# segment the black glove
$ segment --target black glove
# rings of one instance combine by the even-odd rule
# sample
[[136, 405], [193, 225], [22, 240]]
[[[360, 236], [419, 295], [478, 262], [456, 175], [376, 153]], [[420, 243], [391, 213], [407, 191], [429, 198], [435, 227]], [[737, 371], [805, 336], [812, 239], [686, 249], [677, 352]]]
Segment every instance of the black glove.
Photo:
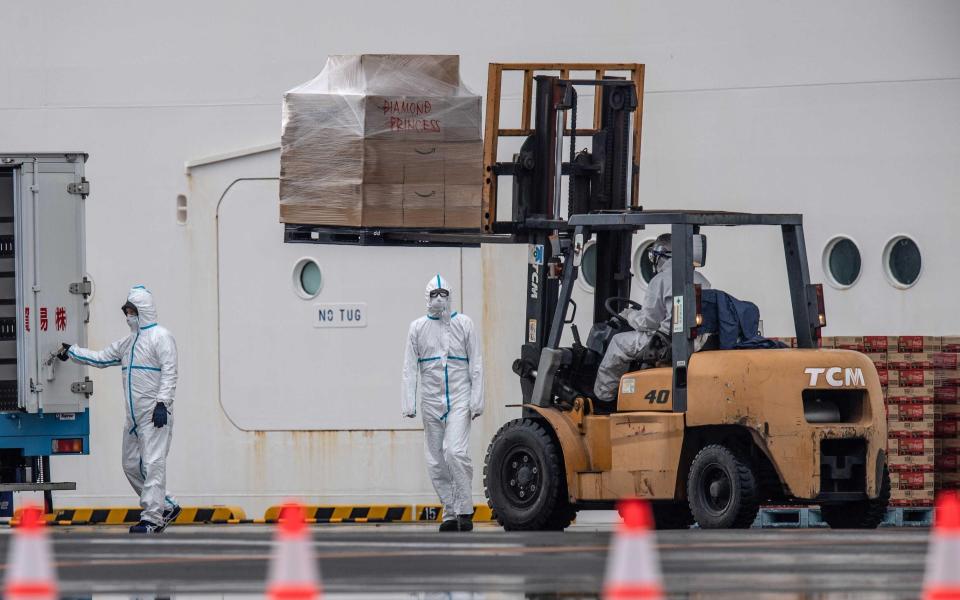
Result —
[[67, 361], [69, 358], [68, 352], [72, 345], [67, 343], [62, 343], [62, 348], [57, 353], [57, 358], [61, 361]]
[[152, 417], [152, 422], [156, 428], [162, 428], [167, 424], [168, 418], [168, 412], [165, 404], [159, 401], [155, 406]]

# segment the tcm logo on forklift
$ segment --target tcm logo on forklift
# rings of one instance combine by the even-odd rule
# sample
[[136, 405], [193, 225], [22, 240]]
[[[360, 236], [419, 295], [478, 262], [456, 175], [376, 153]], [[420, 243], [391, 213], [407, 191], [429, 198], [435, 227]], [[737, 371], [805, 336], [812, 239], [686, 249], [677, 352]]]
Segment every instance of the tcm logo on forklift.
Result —
[[817, 385], [822, 374], [827, 384], [833, 387], [865, 387], [865, 380], [861, 368], [849, 368], [831, 367], [829, 368], [807, 368], [803, 371], [810, 376], [809, 385], [812, 387]]

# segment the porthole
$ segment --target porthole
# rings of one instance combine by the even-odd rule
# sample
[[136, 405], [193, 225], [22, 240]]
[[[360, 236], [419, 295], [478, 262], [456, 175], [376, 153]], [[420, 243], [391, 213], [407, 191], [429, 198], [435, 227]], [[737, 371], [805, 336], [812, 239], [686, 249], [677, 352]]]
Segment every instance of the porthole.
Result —
[[917, 243], [907, 235], [898, 235], [887, 242], [883, 254], [883, 264], [885, 273], [891, 284], [900, 289], [906, 289], [912, 287], [918, 280], [922, 272], [922, 255]]
[[642, 242], [634, 254], [632, 263], [634, 276], [641, 285], [646, 286], [655, 275], [654, 266], [650, 260], [648, 254], [648, 250], [655, 240], [649, 239]]
[[838, 289], [848, 289], [858, 281], [862, 271], [862, 258], [857, 244], [850, 238], [843, 236], [837, 236], [828, 242], [823, 253], [823, 269], [829, 284]]
[[295, 265], [293, 271], [293, 283], [294, 289], [298, 296], [304, 299], [312, 299], [318, 295], [322, 287], [322, 274], [319, 266], [315, 260], [311, 258], [301, 258]]
[[595, 241], [590, 241], [584, 246], [577, 283], [585, 290], [592, 293], [595, 289], [596, 281], [597, 250]]

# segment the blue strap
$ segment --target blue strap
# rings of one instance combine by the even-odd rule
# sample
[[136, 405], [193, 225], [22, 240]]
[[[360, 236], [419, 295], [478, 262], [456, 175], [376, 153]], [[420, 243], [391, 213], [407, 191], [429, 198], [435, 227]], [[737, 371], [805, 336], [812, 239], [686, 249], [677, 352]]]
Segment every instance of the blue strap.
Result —
[[142, 330], [146, 330], [157, 326], [157, 323], [153, 323], [148, 325], [147, 325], [140, 328]]
[[430, 361], [439, 360], [442, 358], [438, 356], [434, 357], [431, 357], [418, 359], [418, 363], [428, 362]]
[[440, 275], [438, 274], [437, 273], [436, 280], [436, 284], [438, 289], [440, 289], [442, 288], [441, 279]]
[[131, 369], [146, 370], [158, 372], [162, 372], [162, 369], [160, 368], [148, 366], [136, 365], [131, 365], [130, 368]]
[[452, 360], [456, 360], [460, 361], [469, 362], [469, 360], [467, 357], [463, 357], [451, 355], [447, 357]]
[[450, 405], [449, 382], [448, 369], [446, 365], [444, 367], [445, 393], [446, 401], [446, 411], [440, 418], [441, 421], [445, 421], [450, 411]]
[[[132, 391], [132, 373], [129, 371], [127, 376], [128, 382], [128, 399], [131, 419], [133, 423], [133, 427], [131, 428], [130, 433], [135, 434], [137, 433], [136, 419], [136, 415], [133, 404]], [[134, 365], [134, 354], [136, 346], [140, 334], [139, 330], [131, 346], [130, 357], [130, 365]]]
[[439, 320], [439, 317], [435, 317], [430, 315], [426, 315], [428, 319], [436, 321]]

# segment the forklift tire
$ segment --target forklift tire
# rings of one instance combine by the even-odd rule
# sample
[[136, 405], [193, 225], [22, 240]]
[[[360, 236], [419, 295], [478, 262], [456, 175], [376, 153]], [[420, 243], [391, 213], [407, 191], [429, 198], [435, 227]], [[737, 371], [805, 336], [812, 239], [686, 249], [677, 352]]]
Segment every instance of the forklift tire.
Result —
[[883, 477], [880, 493], [877, 498], [851, 503], [832, 505], [823, 505], [820, 510], [822, 519], [833, 529], [875, 529], [885, 520], [889, 502], [891, 485], [888, 469], [884, 467]]
[[651, 501], [651, 507], [656, 530], [666, 530], [689, 529], [695, 521], [687, 502]]
[[552, 433], [542, 421], [531, 419], [518, 419], [505, 424], [493, 438], [487, 452], [484, 468], [484, 484], [488, 502], [499, 524], [507, 531], [554, 530], [561, 531], [571, 523], [576, 515], [576, 509], [568, 502], [564, 463], [561, 450]]
[[750, 528], [759, 511], [759, 488], [754, 466], [747, 458], [722, 445], [704, 446], [691, 463], [687, 484], [687, 493], [691, 511], [700, 528], [708, 529]]

